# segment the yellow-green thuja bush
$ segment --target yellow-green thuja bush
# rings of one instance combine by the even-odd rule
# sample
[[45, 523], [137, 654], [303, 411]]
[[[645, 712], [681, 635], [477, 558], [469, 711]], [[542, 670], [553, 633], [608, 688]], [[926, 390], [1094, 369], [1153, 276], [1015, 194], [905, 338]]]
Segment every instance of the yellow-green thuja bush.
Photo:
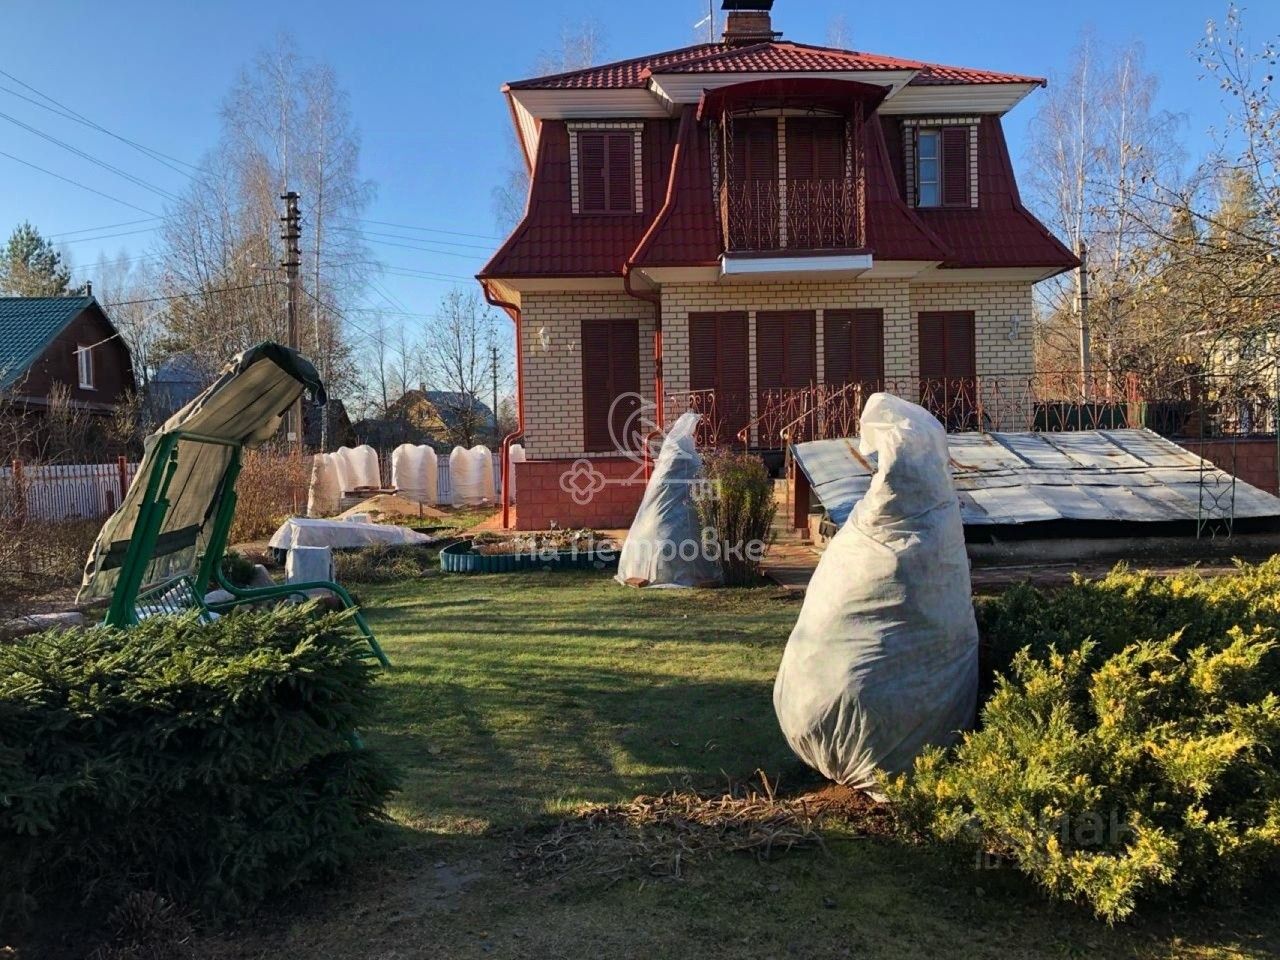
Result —
[[204, 624], [194, 616], [151, 619], [128, 631], [101, 627], [27, 637], [0, 649], [0, 920], [27, 914], [46, 899], [107, 909], [134, 890], [153, 891], [187, 906], [227, 914], [248, 912], [267, 896], [333, 873], [360, 853], [396, 781], [386, 761], [376, 751], [352, 749], [349, 733], [372, 721], [379, 701], [367, 646], [344, 614], [318, 615], [314, 608], [293, 606], [267, 612], [241, 612]]
[[1276, 597], [1280, 590], [1280, 566], [1273, 562], [1214, 581], [1192, 576], [1165, 578], [1119, 571], [1096, 583], [1080, 582], [1053, 594], [1021, 589], [985, 605], [982, 615], [988, 652], [1020, 649], [998, 673], [976, 729], [951, 751], [931, 750], [917, 761], [913, 774], [884, 784], [905, 828], [1017, 866], [1056, 897], [1087, 904], [1108, 922], [1125, 918], [1144, 902], [1173, 896], [1228, 895], [1259, 881], [1280, 865], [1280, 656], [1276, 642]]

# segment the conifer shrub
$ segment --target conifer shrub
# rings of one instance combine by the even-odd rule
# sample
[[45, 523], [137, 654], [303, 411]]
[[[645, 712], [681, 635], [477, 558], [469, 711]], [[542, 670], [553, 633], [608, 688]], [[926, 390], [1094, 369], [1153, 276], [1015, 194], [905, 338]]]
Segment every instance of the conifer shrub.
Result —
[[695, 502], [704, 530], [710, 531], [718, 546], [714, 554], [719, 557], [726, 586], [748, 586], [757, 584], [761, 577], [761, 562], [772, 538], [771, 530], [776, 511], [772, 480], [759, 457], [740, 453], [716, 452], [704, 456], [703, 475], [708, 482], [695, 496]]
[[1271, 561], [1216, 580], [1190, 575], [1165, 578], [1119, 570], [1095, 583], [1080, 581], [1053, 594], [1022, 588], [984, 604], [981, 618], [991, 664], [1010, 656], [981, 712], [979, 727], [950, 751], [931, 749], [917, 760], [912, 775], [883, 783], [905, 830], [968, 849], [980, 863], [1012, 864], [1057, 898], [1086, 904], [1109, 923], [1126, 918], [1144, 903], [1178, 897], [1229, 896], [1272, 875], [1280, 865], [1280, 661], [1276, 640], [1276, 602], [1280, 565]]
[[363, 850], [396, 780], [380, 753], [351, 746], [351, 733], [372, 721], [378, 700], [374, 667], [345, 614], [319, 615], [313, 607], [285, 607], [265, 612], [240, 611], [207, 624], [193, 616], [152, 618], [127, 631], [103, 627], [26, 637], [0, 651], [0, 918], [23, 917], [44, 903], [83, 904], [106, 912], [138, 890], [150, 891], [210, 915], [247, 914], [265, 898], [340, 870]]

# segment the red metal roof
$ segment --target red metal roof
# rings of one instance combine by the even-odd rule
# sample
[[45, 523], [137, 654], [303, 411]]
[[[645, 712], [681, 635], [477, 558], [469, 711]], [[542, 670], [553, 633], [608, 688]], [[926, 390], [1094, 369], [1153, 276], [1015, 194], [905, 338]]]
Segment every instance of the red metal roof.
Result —
[[723, 44], [703, 44], [566, 73], [510, 83], [508, 89], [623, 89], [644, 87], [651, 76], [661, 74], [787, 72], [869, 72], [899, 70], [919, 71], [910, 84], [917, 85], [1025, 83], [1044, 84], [1043, 78], [936, 64], [858, 51], [851, 51], [785, 41], [771, 41], [745, 46], [730, 46]]

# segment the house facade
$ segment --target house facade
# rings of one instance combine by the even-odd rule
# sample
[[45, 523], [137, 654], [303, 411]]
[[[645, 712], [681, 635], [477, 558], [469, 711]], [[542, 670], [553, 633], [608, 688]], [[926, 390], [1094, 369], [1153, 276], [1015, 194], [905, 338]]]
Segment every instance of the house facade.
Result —
[[111, 417], [128, 394], [136, 390], [131, 353], [101, 305], [92, 295], [52, 297], [0, 297], [0, 397], [7, 415], [26, 419], [38, 430], [52, 403], [62, 403], [90, 417]]
[[1078, 261], [1022, 206], [1002, 130], [1002, 116], [1045, 82], [1041, 79], [787, 42], [773, 28], [770, 0], [728, 0], [724, 40], [506, 86], [505, 91], [533, 180], [525, 217], [479, 276], [488, 300], [510, 313], [518, 330], [519, 434], [527, 460], [517, 465], [518, 507], [508, 519], [520, 528], [629, 524], [644, 487], [644, 439], [690, 407], [703, 413], [719, 440], [764, 450], [781, 447], [786, 428], [828, 395], [888, 389], [946, 411], [963, 430], [988, 383], [1032, 375], [1032, 293], [1035, 283], [1076, 266]]

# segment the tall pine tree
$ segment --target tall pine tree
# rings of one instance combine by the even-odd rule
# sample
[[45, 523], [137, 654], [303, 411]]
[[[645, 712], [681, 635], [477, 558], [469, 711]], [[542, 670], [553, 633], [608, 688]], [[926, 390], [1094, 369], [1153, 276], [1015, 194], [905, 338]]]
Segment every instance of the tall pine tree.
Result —
[[61, 255], [29, 222], [23, 222], [13, 232], [0, 252], [0, 294], [16, 296], [44, 297], [61, 296], [81, 292], [70, 290], [70, 272]]

